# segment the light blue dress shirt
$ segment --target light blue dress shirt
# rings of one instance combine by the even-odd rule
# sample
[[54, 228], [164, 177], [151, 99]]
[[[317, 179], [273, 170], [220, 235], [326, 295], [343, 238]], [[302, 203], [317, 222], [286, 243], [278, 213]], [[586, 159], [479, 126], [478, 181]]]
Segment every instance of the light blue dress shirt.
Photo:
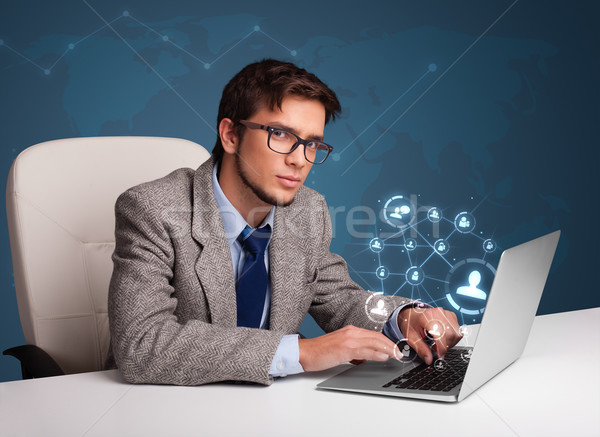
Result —
[[[214, 167], [212, 178], [214, 195], [221, 215], [232, 258], [234, 278], [237, 284], [238, 273], [242, 270], [246, 255], [238, 238], [243, 229], [250, 226], [227, 198], [220, 187], [217, 176], [220, 161]], [[283, 335], [270, 366], [270, 375], [274, 377], [282, 377], [292, 374], [300, 373], [304, 371], [299, 362], [298, 334]], [[387, 337], [396, 342], [404, 339], [397, 322], [398, 314], [408, 303], [397, 308], [390, 317], [384, 327], [383, 332]], [[271, 298], [270, 282], [267, 286], [267, 291], [260, 325], [260, 329], [267, 329]], [[273, 229], [273, 222], [275, 207], [273, 207], [258, 228], [268, 225]], [[269, 270], [269, 242], [264, 256], [264, 260], [267, 271]]]

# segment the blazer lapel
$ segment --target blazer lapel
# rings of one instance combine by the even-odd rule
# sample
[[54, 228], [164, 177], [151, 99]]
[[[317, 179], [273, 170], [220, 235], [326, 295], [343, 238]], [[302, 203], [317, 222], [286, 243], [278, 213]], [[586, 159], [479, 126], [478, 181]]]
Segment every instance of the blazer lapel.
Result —
[[299, 231], [294, 221], [299, 212], [291, 207], [277, 207], [275, 211], [273, 233], [269, 248], [269, 257], [271, 289], [270, 330], [286, 331], [300, 323], [306, 314], [306, 310], [303, 306], [306, 299], [304, 287], [305, 281], [302, 260], [298, 258], [302, 255], [301, 251], [292, 249], [300, 247], [304, 237], [298, 235]]
[[201, 245], [200, 254], [195, 265], [196, 272], [208, 302], [211, 319], [211, 323], [222, 326], [233, 327], [237, 326], [237, 318], [236, 295], [231, 256], [220, 214], [213, 192], [212, 175], [214, 164], [214, 158], [212, 157], [199, 167], [194, 176], [192, 231], [192, 236]]

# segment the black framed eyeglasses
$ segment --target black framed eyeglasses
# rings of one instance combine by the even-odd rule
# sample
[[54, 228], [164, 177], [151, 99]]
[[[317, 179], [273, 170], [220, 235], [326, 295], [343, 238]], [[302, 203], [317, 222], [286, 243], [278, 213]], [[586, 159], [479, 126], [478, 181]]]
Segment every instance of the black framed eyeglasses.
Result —
[[312, 140], [305, 140], [293, 133], [283, 129], [269, 126], [245, 120], [240, 120], [241, 124], [251, 129], [261, 129], [268, 132], [267, 146], [274, 152], [282, 154], [289, 154], [295, 151], [300, 144], [304, 145], [304, 155], [306, 160], [314, 164], [320, 164], [325, 161], [333, 149], [333, 147], [320, 141]]

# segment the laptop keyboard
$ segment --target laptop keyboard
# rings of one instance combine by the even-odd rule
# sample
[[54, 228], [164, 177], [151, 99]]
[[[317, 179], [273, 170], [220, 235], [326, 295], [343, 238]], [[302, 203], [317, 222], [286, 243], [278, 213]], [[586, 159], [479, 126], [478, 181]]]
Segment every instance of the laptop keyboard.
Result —
[[447, 351], [444, 361], [444, 368], [436, 367], [436, 363], [439, 365], [440, 360], [436, 360], [429, 366], [423, 363], [382, 386], [385, 388], [394, 386], [399, 389], [424, 390], [448, 392], [462, 382], [468, 365], [468, 360], [466, 361], [461, 357], [461, 353], [465, 353], [466, 349], [451, 349]]

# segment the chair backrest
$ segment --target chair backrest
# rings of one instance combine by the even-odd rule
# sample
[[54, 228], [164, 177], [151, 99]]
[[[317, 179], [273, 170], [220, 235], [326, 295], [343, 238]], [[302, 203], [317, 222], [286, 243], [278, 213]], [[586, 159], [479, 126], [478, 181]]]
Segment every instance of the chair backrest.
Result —
[[114, 206], [118, 195], [134, 185], [161, 177], [180, 167], [196, 168], [210, 156], [201, 145], [183, 139], [146, 137], [93, 137], [67, 139], [45, 142], [28, 148], [18, 155], [10, 170], [7, 185], [7, 215], [16, 292], [20, 318], [26, 342], [41, 347], [53, 357], [66, 373], [101, 370], [108, 351], [109, 341], [107, 297], [112, 268], [111, 256], [114, 249]]

